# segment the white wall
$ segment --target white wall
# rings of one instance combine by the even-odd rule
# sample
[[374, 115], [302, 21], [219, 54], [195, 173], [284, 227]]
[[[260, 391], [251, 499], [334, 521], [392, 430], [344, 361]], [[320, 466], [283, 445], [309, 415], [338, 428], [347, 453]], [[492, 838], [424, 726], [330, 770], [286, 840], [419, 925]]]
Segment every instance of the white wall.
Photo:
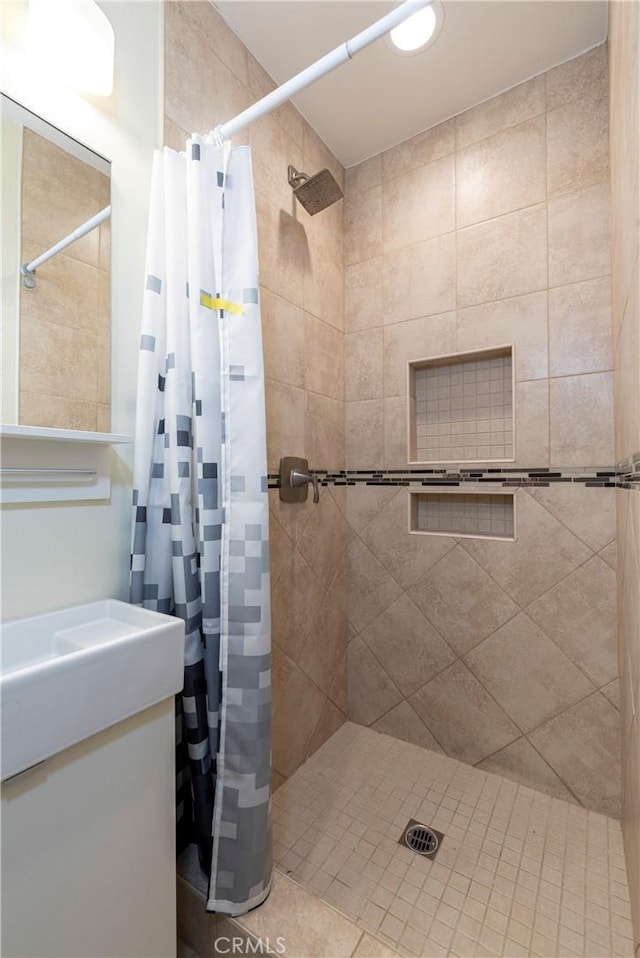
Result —
[[[57, 85], [53, 76], [40, 77], [27, 58], [25, 32], [27, 3], [1, 4], [0, 86], [9, 96], [112, 161], [112, 251], [111, 294], [112, 328], [112, 432], [132, 434], [134, 425], [137, 354], [142, 299], [149, 185], [153, 149], [161, 144], [163, 11], [161, 0], [104, 0], [100, 4], [115, 30], [115, 79], [113, 95], [109, 99], [88, 98]], [[104, 597], [126, 598], [128, 590], [132, 446], [113, 446], [112, 494], [110, 502], [7, 506], [2, 507], [2, 617], [10, 618]]]

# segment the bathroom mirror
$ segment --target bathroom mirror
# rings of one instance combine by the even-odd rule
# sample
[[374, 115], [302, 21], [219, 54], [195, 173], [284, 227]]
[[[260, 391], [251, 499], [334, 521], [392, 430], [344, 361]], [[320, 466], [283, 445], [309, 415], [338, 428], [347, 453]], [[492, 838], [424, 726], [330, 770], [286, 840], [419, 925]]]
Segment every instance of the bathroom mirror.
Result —
[[[2, 94], [1, 105], [2, 180], [1, 185], [2, 231], [2, 406], [0, 419], [3, 423], [100, 432], [110, 431], [110, 162]], [[42, 263], [39, 258], [51, 253]]]

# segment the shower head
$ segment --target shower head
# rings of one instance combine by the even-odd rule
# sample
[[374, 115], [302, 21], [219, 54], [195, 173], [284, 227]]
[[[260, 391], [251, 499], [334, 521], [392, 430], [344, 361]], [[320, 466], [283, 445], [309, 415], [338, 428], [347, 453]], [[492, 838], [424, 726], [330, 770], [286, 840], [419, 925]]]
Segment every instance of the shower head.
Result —
[[293, 166], [289, 165], [288, 170], [288, 181], [292, 188], [296, 197], [310, 215], [314, 215], [331, 205], [343, 197], [343, 193], [333, 176], [328, 169], [324, 169], [310, 177], [306, 174], [297, 171]]

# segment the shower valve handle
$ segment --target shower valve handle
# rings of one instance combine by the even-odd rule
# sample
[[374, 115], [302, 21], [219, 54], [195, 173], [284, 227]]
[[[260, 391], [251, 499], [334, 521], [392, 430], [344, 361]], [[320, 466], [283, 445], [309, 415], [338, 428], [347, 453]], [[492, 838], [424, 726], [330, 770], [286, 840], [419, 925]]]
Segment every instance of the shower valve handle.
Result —
[[319, 503], [319, 487], [317, 477], [313, 474], [293, 469], [290, 474], [290, 482], [291, 486], [296, 487], [304, 486], [306, 484], [312, 484], [313, 488], [313, 503]]

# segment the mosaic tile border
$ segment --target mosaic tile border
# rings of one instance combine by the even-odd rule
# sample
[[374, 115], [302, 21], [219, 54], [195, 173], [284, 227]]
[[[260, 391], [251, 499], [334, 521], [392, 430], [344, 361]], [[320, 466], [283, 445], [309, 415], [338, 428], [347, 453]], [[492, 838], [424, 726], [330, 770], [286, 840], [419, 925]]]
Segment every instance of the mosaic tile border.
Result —
[[[458, 470], [436, 469], [325, 470], [315, 469], [309, 470], [317, 476], [321, 486], [351, 486], [364, 485], [387, 486], [434, 486], [441, 487], [488, 483], [499, 484], [505, 487], [547, 486], [557, 483], [578, 483], [588, 487], [603, 488], [622, 488], [640, 491], [640, 452], [618, 467], [586, 469], [572, 468], [556, 470], [544, 467], [540, 468], [494, 468], [472, 467]], [[280, 475], [271, 472], [268, 476], [268, 488], [275, 489], [280, 487]]]
[[624, 460], [616, 466], [617, 482], [617, 487], [640, 491], [640, 452], [638, 452]]

